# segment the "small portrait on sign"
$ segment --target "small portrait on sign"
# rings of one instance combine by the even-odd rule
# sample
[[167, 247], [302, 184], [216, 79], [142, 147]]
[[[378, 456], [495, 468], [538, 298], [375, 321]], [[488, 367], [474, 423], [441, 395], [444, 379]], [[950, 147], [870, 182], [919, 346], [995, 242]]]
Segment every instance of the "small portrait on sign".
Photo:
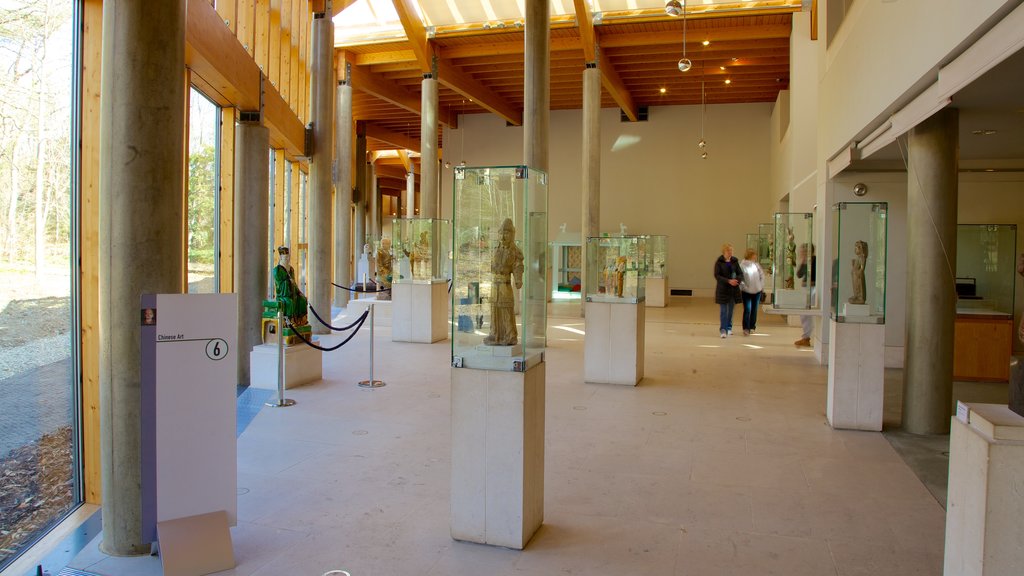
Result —
[[144, 308], [141, 312], [141, 324], [144, 326], [156, 326], [156, 308]]

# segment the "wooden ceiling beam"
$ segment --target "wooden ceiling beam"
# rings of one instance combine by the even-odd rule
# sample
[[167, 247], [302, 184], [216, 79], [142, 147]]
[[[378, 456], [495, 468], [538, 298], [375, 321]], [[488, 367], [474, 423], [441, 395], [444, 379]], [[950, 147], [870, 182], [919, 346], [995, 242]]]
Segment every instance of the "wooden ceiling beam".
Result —
[[[437, 48], [438, 56], [447, 59], [473, 58], [502, 55], [517, 54], [522, 55], [524, 51], [524, 41], [521, 33], [517, 40], [474, 44], [462, 44]], [[582, 48], [580, 38], [551, 38], [549, 42], [549, 51], [553, 54], [559, 52], [572, 51], [579, 52]]]
[[457, 68], [449, 60], [438, 60], [438, 80], [441, 84], [462, 95], [493, 113], [503, 118], [514, 125], [522, 125], [522, 110], [512, 106], [506, 101], [495, 94], [488, 88]]
[[[788, 39], [790, 35], [790, 25], [767, 25], [765, 26], [744, 26], [700, 29], [688, 28], [687, 33], [687, 43], [699, 45], [707, 39], [711, 42], [710, 47], [719, 42], [740, 41], [749, 41], [773, 39]], [[682, 45], [683, 36], [681, 27], [679, 30], [635, 33], [609, 33], [600, 35], [600, 45], [604, 48], [615, 48], [662, 45]]]
[[365, 122], [367, 138], [374, 138], [392, 144], [395, 148], [409, 150], [416, 152], [420, 152], [420, 140], [391, 130], [372, 122]]
[[422, 20], [416, 15], [415, 0], [393, 0], [393, 4], [405, 31], [409, 43], [422, 73], [429, 73], [433, 71], [434, 55], [433, 48], [427, 36]]
[[593, 23], [593, 15], [587, 0], [573, 0], [575, 11], [577, 25], [579, 29], [580, 39], [586, 62], [595, 62], [597, 59], [597, 40]]
[[[339, 14], [348, 7], [353, 4], [354, 4], [356, 0], [333, 0], [332, 9], [332, 17]], [[321, 2], [324, 0], [320, 0]]]

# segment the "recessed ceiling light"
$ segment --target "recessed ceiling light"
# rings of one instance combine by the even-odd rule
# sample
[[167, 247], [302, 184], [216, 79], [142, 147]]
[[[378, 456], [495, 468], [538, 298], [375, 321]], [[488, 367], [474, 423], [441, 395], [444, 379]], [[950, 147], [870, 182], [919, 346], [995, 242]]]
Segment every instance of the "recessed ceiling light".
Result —
[[727, 79], [723, 82], [728, 85], [729, 84], [731, 84], [731, 79]]
[[665, 94], [667, 92], [666, 88], [663, 87], [659, 89], [661, 94]]
[[720, 66], [720, 70], [724, 71], [726, 69], [725, 66]]
[[708, 40], [704, 40], [702, 43], [703, 46], [708, 46], [710, 43], [710, 41]]
[[737, 62], [738, 60], [738, 58], [734, 57], [732, 58], [731, 59], [732, 62]]

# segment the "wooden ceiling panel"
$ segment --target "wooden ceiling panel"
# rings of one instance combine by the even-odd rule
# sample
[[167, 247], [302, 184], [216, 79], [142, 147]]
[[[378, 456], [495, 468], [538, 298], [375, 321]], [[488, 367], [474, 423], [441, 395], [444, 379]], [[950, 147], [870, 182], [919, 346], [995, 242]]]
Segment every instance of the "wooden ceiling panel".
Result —
[[[599, 49], [598, 60], [603, 76], [601, 107], [621, 107], [626, 100], [631, 106], [700, 105], [702, 79], [707, 103], [773, 102], [789, 82], [789, 37], [792, 24], [791, 14], [690, 16], [686, 21], [687, 56], [695, 65], [686, 75], [678, 71], [677, 63], [683, 52], [683, 22], [650, 11], [647, 16], [625, 15], [622, 20], [607, 15], [594, 29]], [[497, 105], [505, 116], [521, 116], [523, 105], [523, 31], [509, 23], [505, 29], [441, 31], [429, 41], [443, 71], [439, 76], [439, 106], [442, 116], [456, 120], [460, 114], [490, 113]], [[371, 122], [388, 139], [418, 142], [420, 121], [411, 101], [419, 99], [422, 73], [412, 46], [406, 41], [344, 47], [349, 62], [361, 68], [362, 78], [395, 88], [411, 97], [404, 107], [358, 91], [354, 92], [353, 109], [357, 119]], [[570, 21], [553, 21], [550, 43], [550, 90], [552, 110], [575, 109], [582, 107], [582, 80], [585, 63], [579, 30]], [[492, 100], [487, 109], [463, 94], [474, 91]], [[371, 138], [368, 149], [386, 149], [390, 144], [383, 139]], [[700, 43], [705, 39], [712, 41], [708, 47]], [[449, 83], [440, 77], [449, 73]]]

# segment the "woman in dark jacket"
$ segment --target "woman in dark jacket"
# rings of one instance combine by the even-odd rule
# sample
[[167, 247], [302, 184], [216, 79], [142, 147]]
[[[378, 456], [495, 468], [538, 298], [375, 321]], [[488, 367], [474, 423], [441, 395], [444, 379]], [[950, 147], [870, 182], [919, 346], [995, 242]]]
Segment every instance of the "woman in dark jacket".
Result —
[[742, 273], [738, 259], [733, 256], [733, 246], [727, 243], [722, 245], [722, 255], [715, 261], [714, 273], [717, 283], [715, 293], [715, 302], [720, 305], [720, 337], [725, 338], [732, 333], [732, 318], [735, 305], [741, 301], [741, 291], [739, 285], [742, 278]]

